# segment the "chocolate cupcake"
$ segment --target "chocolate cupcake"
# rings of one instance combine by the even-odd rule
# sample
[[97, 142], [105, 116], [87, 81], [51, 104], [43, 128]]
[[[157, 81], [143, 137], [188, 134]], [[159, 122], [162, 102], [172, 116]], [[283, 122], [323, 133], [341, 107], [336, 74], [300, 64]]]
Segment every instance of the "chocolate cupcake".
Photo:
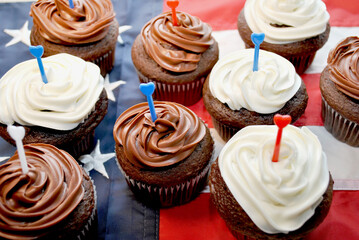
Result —
[[152, 122], [149, 109], [147, 103], [141, 103], [134, 106], [123, 112], [116, 122], [114, 128], [113, 133], [116, 144], [116, 151], [118, 164], [125, 177], [128, 184], [136, 197], [141, 201], [153, 206], [168, 207], [185, 203], [196, 197], [207, 183], [207, 180], [213, 148], [213, 142], [209, 130], [204, 124], [191, 110], [177, 103], [155, 101], [155, 105], [157, 120]]
[[26, 158], [29, 170], [28, 174], [23, 174], [22, 170], [17, 152], [7, 162], [0, 166], [0, 191], [3, 196], [0, 201], [0, 212], [1, 216], [0, 223], [0, 237], [7, 239], [96, 239], [97, 231], [97, 222], [96, 195], [94, 186], [90, 178], [71, 156], [66, 152], [51, 145], [43, 144], [30, 144], [24, 146]]
[[359, 56], [358, 52], [359, 48], [359, 38], [355, 36], [346, 38], [342, 41], [330, 52], [327, 60], [328, 64], [321, 74], [320, 83], [320, 89], [322, 96], [322, 116], [325, 128], [337, 139], [350, 145], [355, 147], [359, 147], [359, 71], [358, 60]]
[[280, 1], [276, 0], [272, 1], [246, 0], [245, 6], [239, 14], [237, 24], [239, 33], [247, 48], [252, 48], [254, 45], [251, 40], [251, 34], [263, 32], [265, 35], [265, 39], [261, 46], [262, 49], [276, 53], [288, 59], [295, 67], [298, 74], [302, 74], [311, 64], [315, 56], [317, 50], [321, 48], [328, 40], [330, 30], [329, 17], [325, 4], [321, 0], [307, 1]]
[[102, 120], [107, 112], [107, 106], [108, 102], [106, 93], [104, 89], [104, 80], [100, 73], [99, 67], [90, 62], [86, 62], [80, 58], [67, 54], [58, 54], [43, 59], [43, 63], [47, 77], [48, 83], [46, 84], [42, 82], [36, 59], [26, 61], [17, 65], [8, 71], [0, 80], [0, 103], [0, 136], [12, 144], [16, 144], [8, 134], [6, 129], [7, 125], [20, 125], [24, 127], [26, 132], [23, 140], [24, 144], [33, 143], [47, 143], [68, 151], [75, 158], [91, 151], [94, 146], [94, 132], [96, 127]]
[[33, 18], [33, 26], [31, 30], [30, 40], [32, 45], [42, 45], [44, 48], [44, 57], [60, 53], [68, 53], [94, 63], [100, 67], [103, 77], [114, 67], [115, 51], [119, 29], [119, 25], [115, 17], [112, 4], [110, 0], [103, 0], [99, 1], [93, 0], [84, 0], [74, 1], [74, 8], [70, 8], [68, 1], [60, 0], [38, 0], [32, 4], [30, 14]]
[[277, 126], [249, 126], [240, 131], [225, 145], [216, 161], [212, 166], [209, 181], [211, 196], [214, 205], [232, 233], [237, 239], [242, 239], [243, 235], [255, 239], [302, 239], [319, 225], [325, 218], [329, 211], [332, 200], [333, 188], [333, 183], [327, 166], [326, 157], [316, 136], [305, 127], [299, 129], [289, 124], [283, 131], [279, 161], [275, 163], [271, 161], [276, 138]]
[[178, 26], [173, 26], [171, 12], [166, 12], [152, 19], [142, 28], [141, 32], [136, 38], [132, 47], [132, 59], [141, 83], [155, 82], [156, 87], [154, 98], [158, 100], [174, 101], [186, 105], [191, 105], [199, 101], [201, 97], [203, 84], [207, 76], [218, 59], [219, 52], [217, 43], [211, 35], [212, 30], [210, 26], [199, 19], [183, 12], [177, 12]]
[[244, 127], [251, 125], [269, 125], [274, 124], [273, 119], [274, 115], [278, 113], [284, 115], [291, 115], [294, 123], [304, 112], [308, 101], [308, 97], [305, 85], [290, 62], [284, 58], [274, 53], [260, 50], [258, 71], [252, 71], [254, 53], [253, 49], [244, 49], [228, 55], [220, 59], [214, 67], [206, 81], [203, 90], [203, 99], [205, 107], [211, 116], [214, 127], [222, 138], [226, 141], [232, 137], [235, 133]]

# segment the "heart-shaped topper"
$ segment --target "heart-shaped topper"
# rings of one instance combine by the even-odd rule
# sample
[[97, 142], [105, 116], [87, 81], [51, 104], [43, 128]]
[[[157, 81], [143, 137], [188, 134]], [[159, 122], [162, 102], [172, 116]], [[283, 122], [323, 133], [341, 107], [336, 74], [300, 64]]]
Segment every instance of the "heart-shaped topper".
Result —
[[37, 60], [41, 75], [42, 79], [42, 81], [46, 84], [48, 83], [47, 79], [43, 65], [41, 57], [43, 55], [44, 51], [44, 50], [43, 46], [39, 45], [37, 46], [30, 46], [29, 48], [30, 52]]
[[283, 128], [290, 124], [291, 120], [292, 120], [290, 115], [285, 115], [275, 114], [274, 119], [273, 117], [274, 122], [278, 127], [278, 129], [275, 146], [272, 158], [272, 162], [278, 162], [279, 155], [280, 149], [280, 145], [282, 134]]
[[166, 5], [172, 9], [172, 16], [173, 22], [173, 26], [178, 26], [176, 12], [176, 8], [179, 4], [179, 1], [177, 0], [168, 0], [166, 3], [168, 4]]
[[25, 153], [22, 141], [25, 135], [25, 131], [24, 127], [17, 127], [12, 125], [8, 125], [7, 128], [7, 130], [9, 134], [15, 141], [22, 170], [23, 174], [27, 174], [29, 170], [28, 169]]
[[139, 87], [141, 92], [147, 97], [147, 99], [151, 115], [151, 118], [153, 122], [155, 122], [157, 118], [155, 110], [155, 108], [153, 100], [152, 95], [155, 89], [155, 86], [153, 82], [148, 82], [150, 83], [141, 83]]
[[259, 53], [260, 44], [264, 41], [265, 35], [264, 33], [252, 33], [251, 38], [251, 39], [255, 46], [254, 56], [253, 67], [253, 71], [258, 71], [258, 67]]

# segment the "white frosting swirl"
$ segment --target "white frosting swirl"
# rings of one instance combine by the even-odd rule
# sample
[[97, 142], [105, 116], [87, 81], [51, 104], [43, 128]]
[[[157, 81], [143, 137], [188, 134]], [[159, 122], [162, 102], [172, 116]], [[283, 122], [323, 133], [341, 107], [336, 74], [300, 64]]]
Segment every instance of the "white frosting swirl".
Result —
[[274, 126], [260, 126], [256, 125], [244, 128], [234, 135], [224, 147], [219, 156], [219, 166], [221, 174], [229, 189], [235, 198], [254, 223], [263, 231], [270, 234], [279, 233], [287, 233], [301, 227], [314, 213], [315, 209], [323, 199], [322, 195], [326, 192], [329, 182], [329, 174], [326, 157], [316, 136], [306, 127], [299, 128], [289, 125], [283, 130], [280, 153], [278, 162], [271, 162], [278, 128]]
[[[324, 4], [321, 0], [247, 0], [244, 7], [244, 12], [246, 21], [249, 27], [252, 31], [257, 33], [261, 32], [265, 33], [265, 41], [269, 43], [279, 44], [300, 41], [316, 36], [324, 32], [329, 19], [329, 15]], [[285, 25], [291, 27], [275, 27], [275, 25]]]
[[80, 58], [67, 54], [58, 54], [42, 59], [48, 82], [47, 84], [43, 83], [38, 65], [36, 59], [23, 62], [15, 66], [6, 73], [0, 80], [0, 122], [4, 124], [12, 124], [15, 122], [25, 126], [39, 126], [59, 130], [70, 130], [76, 128], [90, 113], [94, 107], [103, 89], [104, 80], [100, 73], [100, 69], [93, 63], [84, 61]]
[[250, 111], [254, 111], [263, 114], [267, 114], [275, 112], [282, 108], [297, 92], [301, 85], [301, 79], [290, 62], [284, 58], [276, 54], [264, 50], [260, 50], [259, 55], [258, 71], [253, 72], [253, 67], [254, 49], [245, 49], [237, 51], [222, 58], [215, 65], [211, 72], [209, 80], [209, 87], [213, 96], [223, 103], [228, 105], [233, 110], [237, 110], [244, 108]]

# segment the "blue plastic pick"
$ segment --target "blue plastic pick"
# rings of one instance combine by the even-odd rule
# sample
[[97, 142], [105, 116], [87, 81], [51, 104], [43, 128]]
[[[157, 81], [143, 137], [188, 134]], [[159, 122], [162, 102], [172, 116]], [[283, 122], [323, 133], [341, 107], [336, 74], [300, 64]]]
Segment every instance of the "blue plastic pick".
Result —
[[252, 33], [251, 38], [251, 39], [255, 46], [254, 60], [253, 63], [253, 71], [258, 71], [258, 65], [259, 51], [260, 45], [263, 41], [265, 37], [265, 34], [263, 33]]
[[155, 122], [157, 118], [156, 114], [153, 100], [152, 95], [155, 89], [155, 86], [153, 82], [148, 82], [150, 83], [141, 83], [139, 87], [140, 90], [147, 98], [148, 103], [151, 115], [151, 118], [153, 122]]
[[74, 5], [73, 0], [69, 0], [69, 5], [72, 10], [74, 7]]
[[40, 45], [38, 46], [30, 46], [29, 48], [30, 52], [37, 60], [41, 75], [42, 79], [42, 81], [46, 84], [48, 83], [47, 79], [43, 65], [41, 57], [43, 55], [44, 51], [43, 47]]

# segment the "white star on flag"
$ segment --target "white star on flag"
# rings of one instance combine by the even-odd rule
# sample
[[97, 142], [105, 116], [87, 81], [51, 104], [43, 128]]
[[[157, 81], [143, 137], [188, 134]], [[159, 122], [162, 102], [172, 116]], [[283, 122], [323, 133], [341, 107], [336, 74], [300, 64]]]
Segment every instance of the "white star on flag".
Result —
[[4, 156], [6, 157], [0, 157], [0, 162], [4, 161], [5, 160], [11, 158], [8, 156]]
[[117, 39], [120, 44], [124, 44], [124, 42], [120, 34], [132, 28], [132, 26], [128, 25], [123, 25], [125, 26], [120, 26], [119, 29], [118, 39]]
[[19, 30], [15, 29], [4, 29], [4, 32], [9, 35], [13, 37], [13, 39], [8, 42], [5, 46], [5, 47], [9, 47], [10, 46], [18, 43], [21, 42], [28, 46], [32, 45], [30, 43], [30, 32], [31, 32], [28, 28], [28, 21], [26, 21], [23, 26]]
[[104, 83], [104, 87], [106, 91], [108, 99], [114, 102], [116, 101], [116, 99], [112, 91], [121, 85], [126, 84], [126, 82], [121, 80], [120, 80], [110, 83], [109, 79], [109, 75], [108, 74], [105, 76]]
[[106, 162], [115, 156], [115, 153], [102, 154], [100, 151], [100, 140], [98, 140], [95, 148], [90, 154], [82, 155], [79, 159], [79, 161], [83, 163], [85, 165], [83, 167], [86, 172], [90, 172], [93, 169], [102, 174], [104, 177], [109, 178], [106, 170], [104, 164]]

